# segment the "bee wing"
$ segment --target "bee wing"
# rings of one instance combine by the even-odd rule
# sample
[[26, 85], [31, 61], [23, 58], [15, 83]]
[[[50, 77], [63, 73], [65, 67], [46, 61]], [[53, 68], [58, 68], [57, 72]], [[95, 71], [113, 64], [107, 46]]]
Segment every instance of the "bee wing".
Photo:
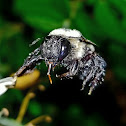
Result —
[[87, 39], [83, 37], [81, 37], [81, 41], [82, 41], [88, 44], [93, 44], [91, 45], [97, 46], [95, 43], [90, 40]]

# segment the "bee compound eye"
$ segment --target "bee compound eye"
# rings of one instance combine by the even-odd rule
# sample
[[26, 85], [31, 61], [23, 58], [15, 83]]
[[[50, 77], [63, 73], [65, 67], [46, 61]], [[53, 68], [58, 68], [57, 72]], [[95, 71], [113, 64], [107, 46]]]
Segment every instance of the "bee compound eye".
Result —
[[58, 60], [61, 61], [69, 54], [70, 48], [70, 43], [67, 39], [63, 38], [61, 42], [61, 48]]

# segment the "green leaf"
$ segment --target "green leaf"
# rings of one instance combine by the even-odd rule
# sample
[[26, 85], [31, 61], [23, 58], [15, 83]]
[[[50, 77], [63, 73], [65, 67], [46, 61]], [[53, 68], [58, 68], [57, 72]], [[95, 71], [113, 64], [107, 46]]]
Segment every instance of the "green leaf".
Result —
[[108, 1], [112, 6], [116, 8], [125, 16], [126, 16], [125, 13], [126, 15], [126, 1], [124, 0], [108, 0]]
[[27, 43], [26, 45], [26, 40], [23, 39], [22, 34], [18, 33], [20, 34], [15, 35], [9, 39], [8, 37], [7, 41], [4, 42], [4, 40], [0, 45], [1, 48], [0, 52], [1, 56], [1, 60], [3, 60], [2, 63], [7, 63], [13, 67], [13, 73], [14, 72], [15, 72], [14, 70], [16, 70], [21, 66], [29, 52], [29, 47]]
[[[1, 100], [0, 105], [1, 107], [5, 107], [6, 105], [6, 107], [10, 106], [10, 103], [13, 107], [13, 103], [18, 103], [22, 101], [23, 97], [22, 93], [21, 92], [21, 91], [14, 89], [9, 89], [5, 94], [0, 97], [0, 102]], [[10, 96], [9, 98], [7, 97]]]
[[96, 0], [90, 0], [86, 1], [88, 5], [92, 5], [96, 3]]
[[41, 104], [35, 101], [31, 101], [31, 103], [29, 105], [28, 109], [29, 113], [33, 115], [33, 116], [46, 115], [53, 115], [54, 116], [58, 109], [56, 108], [57, 107], [52, 104], [44, 104], [46, 103]]
[[76, 18], [74, 23], [78, 30], [80, 30], [84, 36], [84, 37], [92, 39], [91, 38], [91, 32], [89, 27], [91, 26], [89, 25], [92, 25], [89, 18], [86, 14], [87, 13], [85, 13], [80, 10], [78, 13], [78, 17]]
[[126, 40], [125, 33], [124, 29], [120, 26], [120, 23], [118, 18], [114, 11], [110, 6], [108, 2], [107, 4], [107, 1], [98, 1], [95, 7], [94, 13], [95, 15], [95, 19], [96, 21], [106, 34], [108, 37], [109, 35], [109, 38], [117, 40], [126, 44]]
[[102, 44], [99, 42], [103, 42], [102, 41], [105, 37], [104, 33], [100, 27], [98, 27], [98, 25], [93, 18], [94, 17], [92, 17], [86, 13], [87, 12], [83, 10], [83, 6], [82, 5], [78, 11], [77, 16], [73, 22], [75, 27], [77, 27], [77, 29], [81, 31], [85, 38], [86, 36], [86, 38], [91, 40], [93, 41], [97, 44], [100, 45], [98, 44]]
[[[52, 0], [46, 1], [48, 0], [17, 0], [13, 3], [15, 3], [14, 8], [15, 8], [14, 11], [21, 16], [24, 21], [25, 21], [33, 27], [39, 29], [49, 31], [55, 28], [62, 27], [62, 24], [65, 19], [68, 18], [69, 14], [69, 10], [67, 4], [68, 6], [68, 0], [63, 0], [61, 5], [61, 1], [55, 0], [55, 2]], [[30, 2], [30, 6], [29, 8], [29, 4]]]
[[35, 115], [33, 116], [38, 116], [42, 114], [42, 108], [41, 104], [40, 104], [35, 101], [31, 101], [31, 103], [29, 105], [28, 109], [30, 114]]
[[125, 30], [126, 29], [126, 14], [122, 21], [122, 26]]
[[120, 46], [120, 44], [110, 44], [109, 47], [109, 57], [111, 57], [111, 67], [113, 70], [116, 76], [119, 80], [126, 81], [126, 73], [125, 75], [126, 68], [126, 64], [125, 66], [126, 62], [125, 53], [126, 55], [125, 51], [126, 53], [125, 48], [124, 46]]
[[125, 57], [125, 51], [126, 53], [125, 48], [126, 47], [119, 45], [121, 44], [110, 44], [109, 47], [109, 57], [111, 57], [111, 63], [113, 64], [112, 67], [115, 63], [116, 66], [116, 64], [120, 65], [120, 66], [125, 64], [126, 63], [126, 59], [122, 57]]
[[56, 28], [62, 27], [62, 21], [58, 21], [54, 19], [56, 18], [47, 17], [43, 17], [39, 16], [41, 17], [37, 16], [39, 17], [30, 15], [28, 17], [28, 14], [25, 18], [26, 22], [27, 20], [29, 24], [35, 28], [40, 29], [47, 31], [50, 31]]

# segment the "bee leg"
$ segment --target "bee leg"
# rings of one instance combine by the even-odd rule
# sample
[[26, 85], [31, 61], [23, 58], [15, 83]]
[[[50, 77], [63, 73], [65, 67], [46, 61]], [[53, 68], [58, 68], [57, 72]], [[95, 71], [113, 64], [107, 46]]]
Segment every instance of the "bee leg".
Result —
[[24, 63], [15, 74], [15, 76], [21, 76], [28, 73], [32, 72], [36, 66], [37, 65], [39, 65], [43, 59], [41, 54], [39, 54], [40, 52], [40, 48], [38, 48], [33, 51], [34, 52], [29, 53], [29, 56], [25, 59]]
[[84, 88], [87, 82], [91, 80], [92, 76], [92, 71], [91, 71], [83, 82], [81, 90], [84, 90]]
[[62, 78], [72, 79], [72, 77], [76, 75], [78, 71], [78, 60], [76, 60], [74, 61], [70, 64], [68, 68], [69, 70], [69, 71], [60, 75], [56, 75], [56, 77], [63, 79]]
[[56, 77], [61, 79], [64, 78], [71, 78], [73, 76], [69, 73], [71, 72], [67, 72], [65, 73], [64, 73], [60, 75], [56, 75]]
[[95, 79], [94, 77], [93, 81], [91, 81], [89, 85], [90, 87], [89, 93], [87, 94], [91, 95], [92, 91], [94, 90], [97, 85], [102, 83], [102, 81], [104, 81], [103, 77], [103, 73], [105, 73], [105, 71], [103, 70], [101, 71], [100, 69], [100, 72], [96, 74]]
[[52, 83], [52, 81], [50, 73], [51, 69], [51, 64], [49, 64], [48, 70], [47, 74], [50, 82], [51, 85]]

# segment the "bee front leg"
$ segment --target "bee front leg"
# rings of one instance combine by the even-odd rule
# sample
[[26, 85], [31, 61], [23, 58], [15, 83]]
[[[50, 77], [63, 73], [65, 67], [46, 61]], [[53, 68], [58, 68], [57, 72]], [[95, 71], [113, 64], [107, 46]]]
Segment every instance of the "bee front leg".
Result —
[[40, 64], [43, 59], [41, 54], [39, 54], [40, 52], [40, 48], [38, 48], [33, 51], [34, 52], [29, 53], [29, 56], [25, 59], [24, 63], [15, 74], [14, 76], [18, 76], [18, 77], [28, 73], [32, 72], [36, 66], [37, 64], [38, 66], [39, 62]]

